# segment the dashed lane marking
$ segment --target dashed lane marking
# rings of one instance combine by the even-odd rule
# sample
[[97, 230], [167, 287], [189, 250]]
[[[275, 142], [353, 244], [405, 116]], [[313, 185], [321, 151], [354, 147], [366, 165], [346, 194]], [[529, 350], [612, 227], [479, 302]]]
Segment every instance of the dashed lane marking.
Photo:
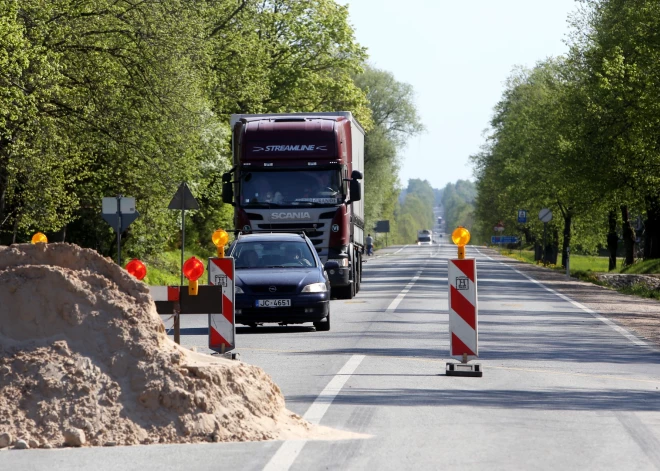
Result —
[[[314, 424], [319, 424], [335, 398], [365, 357], [365, 355], [353, 355], [349, 359], [323, 390], [309, 408], [302, 418]], [[301, 452], [308, 440], [288, 440], [283, 443], [264, 468], [264, 471], [284, 471], [289, 470], [291, 466]]]

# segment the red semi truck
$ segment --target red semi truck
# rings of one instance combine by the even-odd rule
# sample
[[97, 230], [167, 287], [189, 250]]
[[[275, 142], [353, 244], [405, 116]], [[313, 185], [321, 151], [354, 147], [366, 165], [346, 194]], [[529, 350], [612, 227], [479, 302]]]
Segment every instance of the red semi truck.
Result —
[[322, 261], [336, 260], [340, 268], [328, 270], [333, 296], [350, 300], [359, 289], [362, 273], [362, 257], [364, 250], [364, 207], [361, 182], [364, 169], [364, 131], [350, 112], [326, 112], [328, 113], [243, 114], [231, 115], [233, 168], [223, 175], [223, 201], [235, 207], [234, 218], [235, 228], [243, 233], [277, 231], [305, 232], [314, 245]]

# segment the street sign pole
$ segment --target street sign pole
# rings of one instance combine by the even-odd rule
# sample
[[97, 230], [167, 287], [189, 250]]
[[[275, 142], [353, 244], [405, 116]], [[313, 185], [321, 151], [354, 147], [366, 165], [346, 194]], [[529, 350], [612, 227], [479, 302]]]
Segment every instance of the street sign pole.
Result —
[[546, 237], [547, 227], [547, 223], [544, 222], [543, 240], [542, 255], [542, 262], [545, 267], [546, 264]]
[[174, 196], [168, 206], [168, 209], [173, 210], [181, 210], [182, 235], [181, 258], [181, 284], [183, 287], [183, 267], [185, 255], [184, 256], [185, 248], [185, 210], [195, 210], [199, 209], [199, 204], [192, 194], [186, 183], [182, 182], [179, 186]]
[[122, 227], [121, 208], [120, 204], [122, 196], [121, 194], [116, 197], [117, 201], [117, 231], [116, 229], [117, 235], [117, 264], [121, 267], [121, 237]]
[[[182, 236], [181, 259], [181, 266], [182, 268], [184, 263], [185, 241], [185, 198], [181, 198], [181, 203], [182, 225]], [[181, 277], [181, 283], [182, 287], [184, 283], [183, 279], [184, 277], [183, 272], [183, 268], [180, 275]]]
[[135, 219], [139, 217], [139, 213], [135, 208], [135, 198], [131, 197], [124, 197], [120, 194], [115, 197], [102, 197], [102, 218], [117, 232], [117, 264], [121, 266], [121, 233], [126, 230]]

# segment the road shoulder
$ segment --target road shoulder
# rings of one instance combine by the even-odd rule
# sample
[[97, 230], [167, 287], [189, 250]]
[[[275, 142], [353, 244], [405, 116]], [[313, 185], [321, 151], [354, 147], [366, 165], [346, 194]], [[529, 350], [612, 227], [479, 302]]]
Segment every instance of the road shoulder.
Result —
[[570, 298], [607, 318], [648, 342], [650, 346], [660, 350], [660, 301], [653, 300], [620, 293], [612, 289], [581, 281], [550, 269], [522, 262], [501, 255], [493, 249], [479, 248], [481, 253], [501, 262], [542, 283], [547, 287]]

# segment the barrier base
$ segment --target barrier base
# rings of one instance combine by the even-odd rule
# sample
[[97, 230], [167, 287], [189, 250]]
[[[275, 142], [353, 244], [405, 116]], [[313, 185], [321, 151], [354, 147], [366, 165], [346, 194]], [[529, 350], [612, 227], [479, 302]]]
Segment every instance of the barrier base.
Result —
[[466, 363], [446, 363], [446, 375], [449, 376], [483, 377], [483, 371], [480, 363], [476, 363], [472, 364]]
[[223, 353], [217, 352], [215, 352], [211, 354], [214, 355], [220, 355], [227, 359], [234, 360], [240, 360], [240, 353], [236, 352], [227, 352]]

